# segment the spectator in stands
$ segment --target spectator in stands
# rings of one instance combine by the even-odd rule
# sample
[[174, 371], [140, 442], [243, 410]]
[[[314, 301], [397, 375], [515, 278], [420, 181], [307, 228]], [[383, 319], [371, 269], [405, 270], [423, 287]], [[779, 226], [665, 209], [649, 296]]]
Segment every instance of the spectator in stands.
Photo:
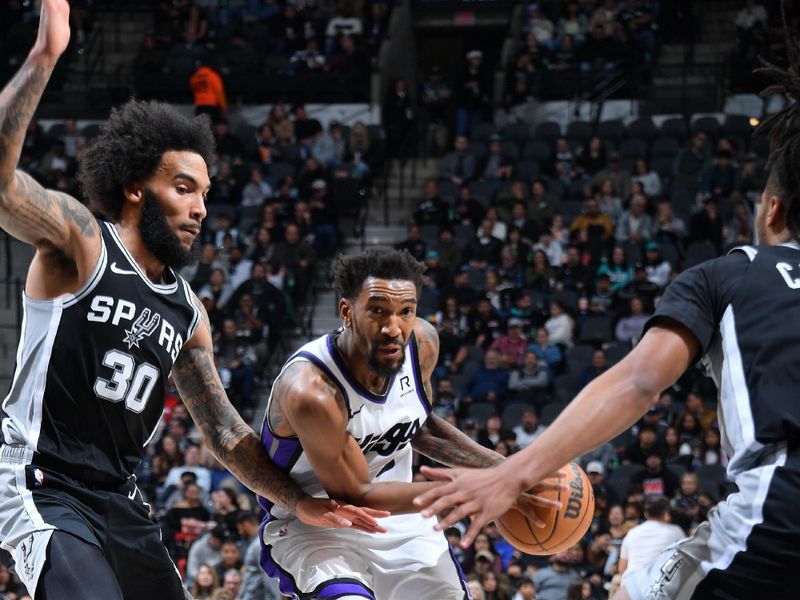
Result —
[[567, 313], [563, 304], [557, 300], [550, 301], [550, 318], [545, 322], [544, 327], [548, 333], [550, 342], [567, 348], [572, 346], [574, 323], [573, 318]]
[[173, 467], [168, 473], [164, 486], [165, 491], [172, 486], [178, 486], [184, 473], [190, 472], [196, 477], [196, 484], [205, 496], [210, 492], [211, 484], [211, 473], [202, 463], [202, 450], [196, 443], [189, 443], [184, 450], [184, 464]]
[[465, 386], [462, 404], [468, 405], [474, 402], [488, 402], [498, 405], [504, 400], [507, 392], [509, 375], [507, 369], [501, 367], [499, 353], [493, 350], [487, 350], [485, 354], [484, 366], [476, 371]]
[[210, 58], [197, 62], [195, 70], [189, 79], [189, 83], [193, 93], [193, 100], [195, 108], [195, 114], [208, 114], [213, 122], [217, 122], [226, 113], [228, 106], [224, 83], [220, 74]]
[[526, 288], [531, 290], [545, 293], [549, 293], [554, 288], [555, 274], [543, 250], [535, 250], [532, 255], [532, 260], [529, 259], [529, 263], [524, 270], [524, 281]]
[[713, 410], [706, 408], [703, 396], [697, 389], [691, 391], [687, 394], [685, 411], [693, 414], [704, 431], [708, 430], [715, 426], [717, 421], [716, 413]]
[[333, 120], [329, 123], [327, 131], [320, 133], [314, 141], [311, 147], [311, 153], [317, 162], [327, 168], [338, 168], [343, 162], [346, 149], [346, 143], [343, 137], [341, 126], [338, 121]]
[[766, 175], [765, 171], [759, 163], [758, 155], [754, 153], [749, 153], [744, 156], [742, 163], [742, 167], [739, 172], [737, 181], [735, 185], [734, 198], [743, 198], [753, 204], [757, 202], [760, 194], [766, 183]]
[[534, 600], [536, 597], [536, 589], [532, 580], [528, 577], [523, 577], [516, 583], [516, 592], [512, 599], [513, 600]]
[[607, 164], [607, 160], [606, 151], [601, 140], [597, 136], [590, 139], [588, 146], [578, 148], [577, 156], [577, 171], [580, 176], [588, 180], [595, 176], [595, 174], [605, 168]]
[[582, 264], [580, 254], [577, 246], [572, 245], [567, 248], [566, 259], [559, 269], [556, 276], [556, 280], [564, 289], [579, 292], [589, 288], [593, 279], [593, 269]]
[[655, 55], [656, 43], [654, 28], [652, 7], [647, 3], [636, 0], [623, 0], [619, 16], [620, 21], [643, 54], [644, 63], [651, 63]]
[[486, 420], [483, 427], [480, 431], [478, 437], [478, 443], [483, 446], [493, 450], [502, 439], [503, 426], [501, 418], [497, 415], [490, 415]]
[[659, 451], [653, 450], [646, 455], [644, 468], [631, 476], [631, 483], [635, 485], [641, 485], [645, 497], [654, 496], [663, 496], [672, 497], [678, 487], [678, 478], [671, 470], [664, 468], [663, 459]]
[[721, 215], [719, 213], [719, 208], [717, 199], [712, 196], [705, 199], [703, 203], [703, 210], [691, 216], [689, 227], [689, 242], [710, 242], [717, 254], [721, 254], [723, 242], [723, 224]]
[[645, 257], [645, 261], [648, 280], [661, 288], [665, 287], [669, 280], [670, 274], [672, 273], [673, 267], [670, 262], [662, 257], [659, 244], [651, 241], [646, 244], [645, 248], [646, 252]]
[[438, 156], [445, 150], [448, 131], [447, 123], [452, 99], [452, 91], [449, 85], [442, 79], [441, 70], [438, 65], [433, 65], [421, 88], [420, 98], [425, 126], [423, 130], [426, 136], [426, 146], [434, 156]]
[[725, 237], [725, 249], [730, 249], [737, 246], [752, 244], [754, 239], [754, 218], [747, 204], [744, 200], [739, 200], [734, 205], [733, 216], [722, 230]]
[[66, 146], [63, 140], [57, 139], [52, 144], [49, 150], [42, 156], [37, 169], [39, 174], [45, 181], [54, 186], [59, 178], [64, 177], [73, 178], [77, 170], [77, 162], [66, 153]]
[[[597, 24], [593, 25], [590, 23], [591, 34], [582, 45], [579, 53], [581, 70], [585, 72], [592, 72], [600, 74], [613, 68], [620, 54], [618, 46], [613, 37], [612, 33], [607, 33], [604, 24]], [[609, 23], [613, 32], [614, 22]]]
[[594, 288], [589, 298], [588, 312], [592, 315], [611, 315], [614, 311], [618, 299], [612, 287], [611, 279], [608, 273], [601, 273], [596, 277]]
[[555, 209], [553, 196], [549, 192], [549, 185], [545, 179], [537, 178], [531, 182], [530, 192], [531, 192], [526, 211], [526, 217], [543, 225], [550, 223], [555, 214]]
[[382, 2], [372, 2], [368, 4], [369, 10], [364, 26], [365, 36], [368, 50], [372, 56], [376, 56], [381, 44], [388, 37], [389, 11], [390, 5]]
[[[322, 130], [322, 124], [316, 119], [309, 117], [303, 104], [295, 104], [290, 111], [293, 116], [295, 135], [296, 140], [300, 143], [307, 144], [309, 140], [313, 140]], [[353, 130], [355, 129], [356, 121], [353, 125]]]
[[585, 367], [581, 374], [581, 379], [580, 384], [582, 389], [593, 380], [605, 372], [608, 368], [608, 360], [604, 350], [600, 348], [594, 350], [592, 354], [591, 365]]
[[446, 226], [440, 231], [439, 240], [436, 245], [435, 249], [439, 255], [441, 265], [446, 268], [452, 273], [455, 273], [460, 267], [462, 263], [462, 251], [459, 245], [455, 241], [452, 229]]
[[528, 12], [527, 25], [527, 30], [531, 32], [539, 44], [549, 47], [554, 40], [555, 34], [555, 25], [551, 20], [544, 15], [538, 2], [534, 2], [527, 7]]
[[538, 237], [538, 241], [533, 246], [534, 251], [541, 251], [545, 253], [548, 262], [551, 267], [558, 269], [564, 261], [565, 253], [563, 244], [553, 238], [551, 231], [546, 229], [541, 232]]
[[612, 240], [614, 225], [609, 215], [601, 211], [597, 199], [589, 199], [584, 204], [584, 210], [573, 222], [571, 228], [574, 240], [583, 246], [590, 255], [593, 263], [599, 263], [601, 257]]
[[206, 564], [200, 566], [196, 577], [189, 591], [194, 599], [200, 600], [211, 599], [213, 595], [219, 588], [219, 582], [217, 576], [216, 571]]
[[680, 150], [675, 159], [673, 164], [672, 173], [674, 177], [682, 177], [699, 183], [711, 165], [711, 156], [707, 148], [708, 137], [703, 131], [697, 131], [686, 146]]
[[598, 278], [603, 275], [608, 275], [611, 285], [611, 290], [615, 293], [621, 290], [633, 280], [633, 270], [626, 260], [625, 251], [622, 246], [617, 245], [612, 249], [610, 262], [605, 262], [598, 267], [597, 274]]
[[632, 572], [648, 564], [672, 544], [686, 536], [685, 532], [679, 527], [671, 523], [668, 499], [662, 495], [648, 496], [645, 502], [645, 515], [646, 521], [630, 530], [623, 541], [620, 557], [619, 572], [623, 574], [623, 582], [626, 572]]
[[237, 398], [240, 402], [234, 402], [238, 408], [252, 410], [252, 397], [255, 380], [257, 357], [256, 348], [254, 344], [238, 336], [237, 323], [233, 318], [229, 318], [224, 321], [221, 335], [215, 345], [215, 357], [221, 381], [231, 396]]
[[290, 73], [295, 76], [300, 75], [300, 76], [315, 73], [321, 73], [328, 70], [327, 61], [327, 57], [320, 51], [318, 41], [313, 37], [306, 40], [304, 48], [299, 49], [292, 54], [289, 61]]
[[242, 566], [241, 554], [237, 545], [232, 539], [226, 539], [223, 543], [220, 552], [220, 561], [215, 568], [218, 580], [223, 582], [226, 572], [232, 569], [238, 573]]
[[537, 600], [565, 600], [568, 587], [578, 575], [571, 567], [568, 554], [565, 550], [550, 557], [548, 566], [540, 569], [533, 575], [533, 581], [536, 591], [536, 596]]
[[398, 250], [406, 250], [418, 261], [424, 261], [427, 249], [427, 245], [421, 238], [420, 226], [415, 223], [410, 223], [407, 228], [407, 239], [395, 245]]
[[[513, 430], [516, 435], [516, 441], [519, 448], [522, 449], [526, 447], [545, 431], [546, 427], [539, 423], [538, 415], [536, 410], [532, 408], [526, 408], [522, 414], [520, 424], [516, 425]], [[520, 377], [520, 381], [531, 378], [527, 375]], [[523, 368], [527, 367], [527, 353], [526, 356], [526, 364]], [[512, 380], [514, 376], [512, 373]]]
[[704, 196], [712, 196], [718, 199], [727, 199], [733, 192], [737, 176], [737, 171], [732, 162], [733, 157], [730, 150], [718, 150], [712, 165], [704, 174], [700, 188], [700, 194]]
[[690, 528], [693, 529], [701, 521], [701, 508], [699, 500], [700, 486], [697, 474], [692, 472], [688, 472], [681, 475], [680, 487], [672, 499], [670, 505], [673, 510], [689, 519]]
[[551, 379], [560, 370], [563, 363], [563, 354], [561, 348], [554, 343], [550, 343], [550, 337], [548, 331], [545, 327], [539, 327], [536, 332], [535, 340], [528, 348], [535, 352], [540, 361], [547, 365]]
[[633, 182], [641, 182], [644, 193], [650, 198], [656, 198], [660, 196], [663, 190], [661, 178], [658, 173], [651, 169], [644, 158], [638, 158], [634, 163], [634, 173], [630, 180]]
[[277, 580], [270, 577], [265, 573], [260, 564], [261, 550], [259, 536], [259, 520], [257, 516], [251, 513], [241, 513], [237, 520], [237, 530], [242, 541], [243, 567], [243, 575], [238, 600], [280, 600], [281, 597]]
[[612, 185], [611, 195], [624, 199], [629, 198], [631, 191], [631, 174], [623, 167], [619, 153], [613, 151], [609, 156], [608, 163], [602, 168], [594, 174], [590, 181], [591, 186], [602, 186], [606, 180], [610, 180]]
[[629, 243], [641, 244], [649, 240], [652, 233], [653, 226], [651, 217], [645, 212], [646, 204], [646, 198], [641, 195], [634, 195], [630, 201], [630, 206], [628, 210], [623, 212], [617, 224], [615, 237], [618, 244], [622, 245]]
[[570, 147], [567, 138], [559, 137], [556, 141], [554, 153], [549, 170], [553, 176], [558, 178], [564, 186], [568, 188], [577, 177], [577, 171], [576, 158]]
[[635, 440], [626, 447], [623, 454], [623, 462], [644, 465], [646, 457], [651, 453], [660, 451], [657, 428], [649, 424], [643, 424], [640, 428]]
[[486, 600], [485, 593], [481, 584], [478, 578], [468, 578], [467, 583], [467, 588], [468, 588], [470, 597], [476, 600]]
[[151, 473], [151, 483], [155, 486], [159, 487], [163, 484], [172, 468], [180, 466], [184, 464], [184, 458], [183, 453], [174, 437], [166, 433], [161, 439], [160, 442], [156, 445], [157, 451], [152, 460]]
[[522, 320], [511, 317], [507, 323], [507, 333], [497, 338], [491, 343], [489, 348], [498, 352], [500, 364], [503, 368], [510, 369], [516, 369], [521, 365], [524, 353], [528, 345], [528, 341], [522, 331]]
[[455, 130], [457, 135], [468, 135], [476, 125], [483, 120], [491, 101], [491, 76], [483, 63], [483, 53], [479, 50], [475, 49], [467, 52], [466, 57], [467, 62], [466, 67], [460, 78], [456, 91], [456, 121]]
[[687, 234], [686, 225], [682, 219], [674, 214], [671, 203], [667, 200], [663, 200], [658, 203], [651, 236], [654, 243], [663, 244], [671, 244], [675, 249], [680, 249]]
[[393, 81], [391, 89], [386, 93], [383, 114], [383, 122], [386, 128], [388, 149], [391, 156], [405, 159], [413, 152], [415, 141], [415, 115], [406, 80], [402, 78], [398, 78]]
[[294, 125], [289, 117], [283, 104], [279, 102], [274, 104], [270, 109], [267, 117], [266, 122], [272, 129], [279, 144], [288, 144], [292, 142], [295, 136], [294, 131]]
[[480, 224], [480, 228], [475, 238], [470, 241], [466, 249], [465, 258], [469, 264], [473, 269], [482, 270], [494, 265], [498, 265], [500, 261], [500, 251], [502, 247], [502, 242], [492, 235], [493, 223], [490, 219], [483, 219]]
[[755, 2], [755, 0], [744, 0], [744, 7], [736, 14], [735, 23], [740, 44], [746, 46], [752, 43], [752, 33], [757, 24], [759, 24], [766, 29], [768, 22], [768, 13], [764, 6]]
[[454, 152], [445, 155], [440, 162], [440, 178], [451, 182], [458, 186], [462, 186], [466, 182], [473, 178], [477, 172], [477, 158], [469, 151], [469, 141], [465, 135], [458, 135], [455, 140], [454, 145]]
[[639, 339], [645, 324], [651, 315], [645, 313], [644, 304], [641, 298], [635, 297], [630, 300], [630, 314], [624, 317], [619, 320], [615, 329], [615, 337], [617, 341], [629, 344], [635, 344]]
[[217, 526], [204, 534], [192, 544], [189, 550], [186, 565], [185, 583], [190, 584], [196, 580], [201, 566], [206, 566], [214, 568], [220, 563], [221, 559], [220, 551], [227, 535], [225, 528], [221, 526]]
[[439, 195], [438, 190], [438, 184], [436, 179], [427, 179], [423, 187], [423, 194], [421, 199], [417, 203], [413, 217], [415, 222], [419, 225], [435, 225], [441, 228], [446, 224], [448, 217], [448, 206]]
[[566, 35], [571, 36], [580, 44], [588, 31], [588, 19], [581, 11], [579, 3], [575, 1], [567, 2], [564, 10], [563, 17], [559, 20], [557, 30], [559, 37]]
[[589, 22], [588, 26], [590, 30], [594, 30], [598, 26], [603, 28], [603, 32], [605, 36], [612, 36], [615, 30], [615, 26], [619, 17], [619, 9], [614, 0], [603, 0], [598, 8], [594, 12]]
[[[218, 156], [231, 158], [244, 155], [244, 147], [240, 139], [231, 132], [227, 118], [219, 117], [214, 124], [213, 130]], [[230, 163], [226, 161], [225, 163], [228, 168], [228, 172], [222, 177], [231, 176], [230, 167]], [[220, 177], [219, 173], [215, 176], [218, 181]], [[222, 163], [218, 163], [220, 168]]]
[[615, 223], [622, 213], [622, 202], [615, 189], [612, 179], [604, 179], [596, 189], [594, 196], [598, 203], [600, 211], [605, 214]]
[[237, 535], [237, 520], [242, 511], [240, 510], [239, 503], [236, 493], [230, 487], [221, 487], [211, 492], [212, 508], [211, 519], [219, 525], [225, 528], [225, 538], [235, 538]]
[[501, 138], [500, 134], [492, 134], [489, 145], [488, 154], [479, 170], [482, 177], [492, 185], [495, 191], [499, 191], [510, 177], [513, 171], [513, 167], [511, 159], [502, 153]]
[[230, 569], [225, 572], [223, 580], [223, 589], [227, 596], [227, 597], [218, 592], [214, 600], [239, 600], [239, 592], [241, 588], [242, 580], [242, 576], [239, 569]]

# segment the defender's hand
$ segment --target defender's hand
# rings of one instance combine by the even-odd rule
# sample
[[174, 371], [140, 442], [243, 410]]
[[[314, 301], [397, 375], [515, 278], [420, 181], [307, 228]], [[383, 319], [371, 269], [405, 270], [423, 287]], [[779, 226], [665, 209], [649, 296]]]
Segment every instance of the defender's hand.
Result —
[[40, 20], [37, 38], [31, 53], [55, 61], [61, 56], [68, 46], [70, 35], [69, 18], [70, 8], [67, 0], [42, 0]]
[[370, 533], [386, 533], [386, 529], [378, 524], [376, 519], [387, 517], [391, 514], [386, 511], [381, 511], [363, 507], [358, 507], [351, 505], [343, 505], [331, 499], [307, 497], [296, 504], [296, 515], [300, 521], [308, 525], [327, 528], [351, 528]]

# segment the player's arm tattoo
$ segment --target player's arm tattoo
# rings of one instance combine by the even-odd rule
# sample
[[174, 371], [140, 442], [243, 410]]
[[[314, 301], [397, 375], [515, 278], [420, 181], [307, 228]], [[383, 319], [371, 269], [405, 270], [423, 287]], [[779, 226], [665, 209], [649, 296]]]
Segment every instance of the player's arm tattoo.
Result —
[[[307, 496], [299, 486], [270, 460], [258, 436], [244, 421], [228, 399], [215, 367], [212, 349], [202, 344], [197, 344], [181, 352], [173, 366], [172, 375], [182, 399], [212, 454], [243, 483], [255, 492], [294, 514], [297, 502]], [[195, 304], [201, 308], [202, 322], [200, 327], [208, 328], [208, 335], [203, 337], [210, 341], [211, 336], [207, 313], [195, 297]]]
[[450, 467], [465, 467], [480, 468], [491, 467], [499, 463], [504, 459], [501, 455], [478, 444], [463, 433], [435, 414], [431, 414], [412, 440], [412, 447], [421, 454], [433, 460]]
[[52, 67], [28, 60], [0, 94], [0, 227], [18, 239], [36, 245], [49, 245], [63, 249], [74, 233], [87, 237], [93, 237], [99, 234], [99, 229], [89, 210], [75, 199], [66, 194], [46, 189], [28, 175], [16, 170], [28, 127], [52, 71]]

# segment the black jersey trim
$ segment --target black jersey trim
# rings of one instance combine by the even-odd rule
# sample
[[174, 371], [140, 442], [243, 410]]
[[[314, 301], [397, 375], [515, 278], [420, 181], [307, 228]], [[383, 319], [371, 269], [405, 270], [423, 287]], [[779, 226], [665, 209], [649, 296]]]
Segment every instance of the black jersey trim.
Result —
[[132, 256], [122, 241], [113, 223], [106, 222], [105, 224], [111, 233], [114, 240], [127, 259], [130, 264], [135, 270], [143, 281], [154, 291], [161, 294], [173, 294], [178, 288], [178, 277], [170, 267], [165, 267], [166, 271], [176, 280], [169, 284], [156, 284], [151, 281], [142, 270], [137, 261]]
[[728, 253], [730, 254], [734, 252], [742, 252], [746, 254], [751, 262], [753, 261], [758, 253], [757, 249], [751, 246], [738, 246], [731, 249]]

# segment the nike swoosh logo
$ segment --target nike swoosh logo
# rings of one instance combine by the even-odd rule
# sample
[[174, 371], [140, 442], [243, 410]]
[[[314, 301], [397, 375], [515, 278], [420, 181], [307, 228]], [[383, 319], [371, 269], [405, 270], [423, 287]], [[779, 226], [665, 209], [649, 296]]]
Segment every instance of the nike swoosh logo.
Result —
[[124, 275], [137, 275], [137, 271], [121, 269], [116, 266], [116, 262], [112, 262], [111, 266], [110, 267], [111, 271], [117, 274]]
[[137, 489], [136, 487], [128, 493], [128, 497], [130, 500], [134, 500], [136, 495]]

